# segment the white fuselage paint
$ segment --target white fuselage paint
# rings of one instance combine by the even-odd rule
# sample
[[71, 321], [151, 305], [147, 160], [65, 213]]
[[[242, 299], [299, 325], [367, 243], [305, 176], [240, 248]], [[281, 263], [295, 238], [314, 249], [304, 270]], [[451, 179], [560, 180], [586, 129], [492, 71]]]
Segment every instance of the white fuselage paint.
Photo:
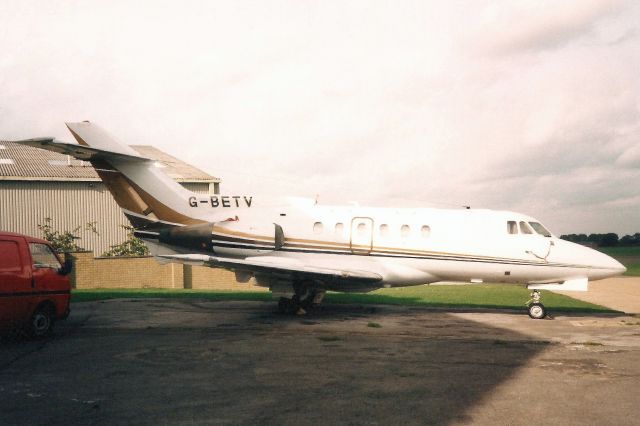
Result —
[[[196, 259], [203, 263], [210, 258], [241, 258], [242, 262], [228, 262], [229, 270], [244, 262], [263, 272], [264, 281], [286, 281], [287, 277], [331, 277], [332, 289], [344, 291], [361, 291], [381, 286], [401, 286], [446, 281], [522, 283], [532, 285], [547, 283], [569, 283], [565, 287], [582, 288], [585, 282], [623, 273], [625, 269], [619, 262], [597, 251], [559, 239], [552, 235], [544, 236], [530, 230], [529, 234], [509, 232], [508, 222], [539, 222], [525, 215], [509, 212], [471, 209], [409, 209], [321, 206], [310, 200], [289, 199], [285, 202], [273, 199], [261, 199], [250, 194], [203, 196], [186, 190], [155, 167], [152, 160], [138, 157], [133, 149], [121, 143], [92, 122], [66, 123], [78, 142], [101, 152], [76, 152], [72, 145], [57, 143], [49, 138], [21, 142], [81, 158], [103, 159], [143, 191], [139, 194], [134, 187], [114, 185], [114, 191], [129, 191], [136, 193], [122, 198], [136, 207], [137, 213], [124, 211], [133, 219], [172, 227], [192, 224], [182, 229], [183, 235], [193, 226], [199, 248], [208, 249], [208, 223], [213, 224], [212, 244], [215, 256], [193, 255], [191, 243], [178, 247], [159, 244], [162, 231], [154, 235], [157, 248], [187, 254], [172, 260], [190, 262]], [[276, 244], [276, 230], [283, 229], [284, 245]], [[272, 269], [259, 269], [260, 264], [270, 265]], [[316, 271], [312, 274], [293, 274], [309, 270]], [[246, 270], [236, 267], [246, 279]], [[349, 274], [360, 278], [349, 280]], [[206, 229], [202, 236], [201, 225]]]
[[[281, 207], [260, 207], [258, 202], [253, 208], [230, 209], [223, 214], [239, 220], [216, 223], [213, 237], [215, 254], [219, 256], [238, 257], [268, 256], [287, 257], [303, 260], [312, 255], [314, 264], [334, 268], [354, 268], [379, 273], [383, 278], [381, 285], [392, 286], [416, 285], [441, 281], [493, 282], [529, 284], [542, 283], [561, 283], [567, 280], [582, 279], [597, 280], [622, 273], [625, 269], [619, 262], [600, 252], [552, 236], [548, 237], [538, 234], [509, 234], [507, 221], [539, 222], [531, 217], [514, 212], [471, 209], [406, 209], [326, 206], [316, 205], [311, 200], [291, 199]], [[274, 250], [274, 224], [280, 225], [284, 231], [285, 245], [281, 250]], [[199, 218], [203, 220], [220, 219], [220, 209], [208, 210], [198, 207]]]

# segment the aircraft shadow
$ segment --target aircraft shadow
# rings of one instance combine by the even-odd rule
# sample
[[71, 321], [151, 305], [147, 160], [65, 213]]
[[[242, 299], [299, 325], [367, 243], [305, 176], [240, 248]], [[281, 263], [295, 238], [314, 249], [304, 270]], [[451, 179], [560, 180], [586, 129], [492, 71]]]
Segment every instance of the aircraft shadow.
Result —
[[7, 424], [144, 423], [321, 424], [436, 424], [474, 422], [468, 409], [482, 403], [498, 386], [508, 380], [550, 344], [505, 328], [472, 321], [455, 314], [408, 307], [328, 305], [304, 318], [276, 314], [272, 303], [147, 300], [134, 303], [119, 301], [77, 304], [67, 323], [61, 323], [55, 336], [40, 342], [0, 342], [0, 417]]

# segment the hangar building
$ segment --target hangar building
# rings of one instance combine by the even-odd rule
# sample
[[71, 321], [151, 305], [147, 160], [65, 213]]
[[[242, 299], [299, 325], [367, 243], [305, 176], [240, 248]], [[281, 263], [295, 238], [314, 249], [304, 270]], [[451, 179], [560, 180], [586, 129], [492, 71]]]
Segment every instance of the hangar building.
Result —
[[[71, 231], [80, 226], [74, 234], [81, 238], [77, 244], [99, 256], [113, 245], [123, 242], [128, 235], [121, 225], [130, 225], [127, 220], [90, 164], [65, 155], [0, 140], [0, 230], [42, 237], [37, 225], [45, 223], [45, 218], [51, 217], [53, 229], [60, 231]], [[131, 145], [140, 155], [155, 160], [154, 164], [187, 189], [200, 194], [218, 194], [220, 180], [151, 146], [143, 145]], [[84, 227], [88, 222], [96, 222], [97, 235]]]

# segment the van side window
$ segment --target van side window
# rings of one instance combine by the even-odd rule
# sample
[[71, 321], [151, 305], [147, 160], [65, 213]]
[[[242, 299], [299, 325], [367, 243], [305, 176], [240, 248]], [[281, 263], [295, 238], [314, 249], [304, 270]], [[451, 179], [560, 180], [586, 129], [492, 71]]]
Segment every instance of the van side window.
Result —
[[389, 226], [386, 224], [381, 224], [379, 228], [379, 230], [380, 236], [384, 237], [388, 236], [389, 230]]
[[529, 225], [526, 222], [522, 221], [518, 224], [520, 224], [520, 230], [522, 234], [533, 234], [533, 232]]
[[507, 224], [507, 229], [509, 234], [518, 234], [518, 230], [517, 223], [514, 221], [508, 221]]
[[18, 250], [18, 244], [13, 241], [0, 241], [0, 272], [18, 272], [22, 270], [21, 262]]
[[29, 243], [30, 248], [34, 266], [47, 267], [51, 268], [58, 269], [62, 266], [55, 255], [52, 251], [48, 246], [44, 244], [34, 243]]
[[421, 234], [422, 238], [428, 238], [430, 235], [431, 228], [427, 225], [423, 225], [421, 228]]
[[314, 235], [315, 234], [322, 234], [323, 230], [323, 226], [322, 222], [315, 222], [313, 228]]
[[402, 238], [406, 238], [409, 237], [410, 233], [410, 229], [409, 225], [402, 225], [401, 230], [401, 236]]
[[336, 236], [342, 236], [344, 231], [344, 227], [343, 223], [336, 223], [335, 225], [334, 232]]

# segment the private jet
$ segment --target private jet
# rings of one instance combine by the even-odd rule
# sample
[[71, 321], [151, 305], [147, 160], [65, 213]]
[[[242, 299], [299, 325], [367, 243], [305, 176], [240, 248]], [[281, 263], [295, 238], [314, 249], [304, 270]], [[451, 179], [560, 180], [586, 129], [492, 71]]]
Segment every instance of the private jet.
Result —
[[158, 261], [223, 268], [233, 271], [238, 282], [247, 283], [252, 277], [257, 285], [267, 287], [279, 301], [278, 306], [282, 312], [302, 314], [321, 301], [327, 291], [346, 292], [368, 292], [382, 288], [422, 285], [446, 281], [473, 283], [489, 282], [525, 285], [533, 291], [531, 300], [526, 304], [530, 318], [541, 319], [547, 315], [539, 289], [586, 291], [590, 280], [597, 280], [621, 274], [626, 270], [622, 264], [601, 252], [557, 238], [536, 218], [515, 212], [465, 208], [455, 209], [422, 208], [418, 209], [320, 205], [313, 200], [290, 198], [281, 200], [263, 199], [252, 194], [204, 195], [190, 192], [163, 173], [154, 160], [143, 157], [132, 148], [118, 141], [97, 125], [86, 121], [66, 124], [78, 144], [63, 143], [51, 138], [28, 139], [17, 143], [65, 154], [91, 163], [134, 228], [136, 235], [148, 244]]

